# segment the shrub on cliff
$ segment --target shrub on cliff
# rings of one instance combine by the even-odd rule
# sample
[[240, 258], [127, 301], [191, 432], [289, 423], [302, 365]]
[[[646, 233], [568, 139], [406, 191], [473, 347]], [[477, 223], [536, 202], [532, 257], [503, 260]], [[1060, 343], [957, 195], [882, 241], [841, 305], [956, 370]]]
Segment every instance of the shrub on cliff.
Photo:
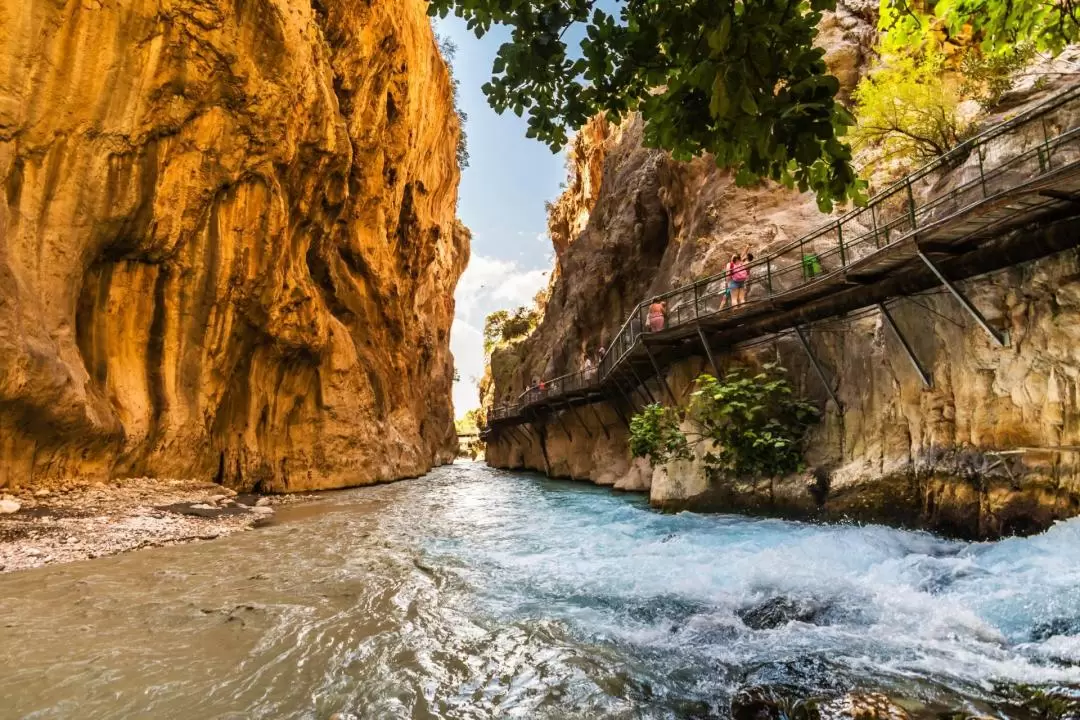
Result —
[[540, 311], [534, 307], [521, 306], [514, 311], [500, 310], [493, 312], [486, 317], [483, 332], [485, 354], [490, 355], [493, 350], [500, 345], [512, 343], [528, 336], [538, 326], [540, 319]]
[[691, 416], [701, 429], [701, 435], [715, 443], [717, 450], [705, 454], [706, 466], [711, 470], [727, 471], [737, 475], [777, 476], [803, 469], [803, 444], [807, 431], [821, 416], [814, 405], [796, 396], [782, 369], [774, 364], [766, 364], [759, 373], [752, 375], [738, 368], [728, 372], [721, 381], [709, 374], [700, 375], [690, 406]]
[[[711, 441], [713, 449], [704, 454], [704, 465], [709, 473], [728, 473], [738, 476], [777, 476], [800, 470], [803, 466], [803, 445], [807, 431], [821, 416], [816, 407], [795, 395], [781, 368], [773, 364], [766, 364], [759, 373], [751, 375], [743, 369], [733, 369], [720, 380], [709, 374], [699, 376], [688, 411], [700, 431], [689, 435], [696, 442]], [[630, 448], [635, 457], [649, 456], [655, 464], [691, 457], [691, 447], [687, 435], [680, 430], [678, 413], [654, 403], [632, 418], [630, 425]]]
[[447, 65], [450, 76], [453, 108], [459, 119], [459, 135], [456, 153], [458, 165], [461, 170], [466, 169], [470, 163], [466, 125], [468, 121], [468, 114], [461, 109], [460, 94], [460, 81], [457, 79], [453, 64], [458, 48], [451, 38], [442, 36], [436, 32], [435, 37], [443, 58]]
[[678, 415], [673, 409], [664, 407], [657, 402], [647, 406], [631, 419], [629, 444], [632, 454], [636, 457], [649, 457], [654, 464], [662, 464], [675, 459], [687, 459], [691, 458], [690, 449], [686, 437], [679, 428]]
[[853, 135], [856, 145], [867, 144], [878, 146], [886, 159], [898, 156], [923, 162], [931, 160], [949, 151], [971, 134], [972, 125], [961, 117], [960, 106], [964, 99], [960, 91], [960, 80], [946, 75], [945, 56], [936, 50], [914, 55], [909, 53], [888, 56], [884, 64], [865, 78], [856, 89], [854, 95], [858, 124]]

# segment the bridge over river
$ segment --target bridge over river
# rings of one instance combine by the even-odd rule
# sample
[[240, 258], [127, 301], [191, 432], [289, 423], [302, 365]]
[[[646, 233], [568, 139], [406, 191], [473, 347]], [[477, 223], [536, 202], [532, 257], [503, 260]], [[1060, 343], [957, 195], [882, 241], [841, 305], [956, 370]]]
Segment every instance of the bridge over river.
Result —
[[[1008, 344], [1007, 335], [988, 321], [956, 285], [957, 281], [1022, 263], [1080, 245], [1080, 235], [1059, 221], [1080, 215], [1080, 88], [1079, 84], [979, 134], [871, 198], [865, 207], [857, 208], [750, 263], [751, 287], [746, 303], [733, 307], [724, 301], [727, 278], [722, 274], [704, 277], [660, 296], [668, 308], [665, 329], [652, 333], [647, 326], [648, 300], [638, 305], [619, 330], [598, 367], [549, 380], [542, 389], [530, 388], [515, 402], [496, 405], [488, 413], [486, 435], [597, 402], [629, 397], [639, 388], [649, 395], [647, 380], [656, 375], [669, 401], [673, 401], [662, 370], [685, 357], [705, 357], [715, 371], [717, 354], [743, 344], [791, 331], [800, 339], [830, 394], [831, 388], [806, 339], [806, 329], [814, 322], [864, 310], [880, 312], [925, 385], [933, 380], [889, 315], [889, 301], [943, 286], [999, 346]], [[943, 173], [949, 173], [949, 190], [940, 190]]]

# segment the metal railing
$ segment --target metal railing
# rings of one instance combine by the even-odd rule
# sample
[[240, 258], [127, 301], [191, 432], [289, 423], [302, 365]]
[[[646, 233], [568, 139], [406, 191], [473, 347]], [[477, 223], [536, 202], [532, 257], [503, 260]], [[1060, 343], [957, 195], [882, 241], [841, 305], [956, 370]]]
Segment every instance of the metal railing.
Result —
[[[867, 203], [745, 265], [750, 279], [745, 283], [747, 298], [743, 304], [733, 306], [728, 290], [730, 279], [728, 271], [701, 278], [655, 297], [666, 304], [663, 332], [725, 315], [736, 315], [771, 299], [795, 292], [845, 272], [852, 266], [883, 253], [917, 233], [941, 226], [945, 221], [985, 201], [1080, 161], [1080, 129], [1069, 115], [1080, 109], [1080, 85], [1075, 85], [1047, 101], [977, 135], [875, 195]], [[596, 369], [565, 375], [525, 391], [517, 403], [493, 407], [489, 413], [490, 420], [516, 416], [508, 408], [519, 410], [534, 403], [602, 384], [650, 331], [647, 320], [651, 299], [638, 304], [611, 341]], [[974, 154], [978, 162], [963, 169], [966, 176], [947, 193], [934, 193], [935, 173], [943, 169], [959, 169]], [[1026, 207], [1009, 211], [1015, 216], [1030, 210]], [[1029, 132], [1018, 144], [1015, 138]], [[1008, 142], [995, 142], [1007, 136]]]

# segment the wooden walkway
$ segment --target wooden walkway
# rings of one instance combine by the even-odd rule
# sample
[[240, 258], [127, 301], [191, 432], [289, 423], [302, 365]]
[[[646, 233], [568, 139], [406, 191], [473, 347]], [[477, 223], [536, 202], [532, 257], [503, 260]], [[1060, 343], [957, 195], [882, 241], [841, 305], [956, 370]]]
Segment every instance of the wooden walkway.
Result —
[[[751, 279], [747, 302], [733, 309], [725, 300], [727, 279], [723, 274], [705, 277], [660, 296], [667, 304], [667, 327], [658, 333], [645, 330], [649, 302], [640, 303], [616, 335], [598, 369], [561, 376], [523, 394], [517, 402], [501, 404], [489, 409], [486, 435], [502, 427], [534, 422], [554, 412], [631, 394], [640, 388], [649, 393], [646, 381], [680, 359], [704, 355], [715, 370], [714, 356], [740, 343], [794, 329], [805, 343], [801, 329], [811, 322], [878, 305], [891, 326], [885, 301], [944, 285], [999, 345], [1008, 339], [984, 319], [953, 282], [1080, 246], [1080, 234], [1043, 228], [1037, 235], [1018, 231], [1080, 215], [1080, 84], [1041, 104], [984, 132], [873, 197], [869, 203], [750, 263]], [[935, 193], [934, 185], [947, 170], [961, 181], [949, 191]], [[928, 384], [929, 377], [910, 350], [909, 356]]]

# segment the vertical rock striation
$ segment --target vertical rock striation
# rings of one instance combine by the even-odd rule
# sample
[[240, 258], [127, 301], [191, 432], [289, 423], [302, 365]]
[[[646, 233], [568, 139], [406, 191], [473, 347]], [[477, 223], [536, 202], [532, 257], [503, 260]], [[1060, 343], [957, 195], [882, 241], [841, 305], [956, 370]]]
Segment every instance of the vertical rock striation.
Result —
[[454, 287], [468, 257], [468, 233], [455, 222], [458, 124], [451, 103], [450, 81], [420, 0], [0, 0], [0, 353], [0, 487], [68, 477], [142, 474], [211, 477], [236, 488], [283, 491], [362, 484], [416, 475], [453, 457], [456, 446], [450, 397], [453, 369], [448, 347]]

